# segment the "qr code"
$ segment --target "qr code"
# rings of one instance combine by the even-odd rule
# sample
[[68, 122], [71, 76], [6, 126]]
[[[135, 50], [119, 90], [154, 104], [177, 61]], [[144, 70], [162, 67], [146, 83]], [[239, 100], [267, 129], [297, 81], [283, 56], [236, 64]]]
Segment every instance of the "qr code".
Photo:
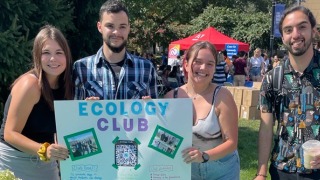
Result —
[[136, 143], [137, 142], [132, 141], [120, 140], [122, 141], [118, 141], [115, 145], [115, 164], [118, 166], [135, 166], [137, 163], [138, 165], [138, 147]]

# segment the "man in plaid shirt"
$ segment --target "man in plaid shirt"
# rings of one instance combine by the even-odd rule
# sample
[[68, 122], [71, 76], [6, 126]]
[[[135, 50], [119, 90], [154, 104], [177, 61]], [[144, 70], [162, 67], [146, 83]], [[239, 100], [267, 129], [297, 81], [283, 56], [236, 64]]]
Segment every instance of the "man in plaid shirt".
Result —
[[130, 29], [128, 11], [121, 1], [113, 0], [109, 0], [104, 3], [100, 9], [99, 16], [99, 20], [97, 24], [98, 31], [102, 34], [103, 41], [103, 45], [96, 54], [79, 60], [74, 63], [73, 72], [73, 77], [75, 84], [75, 95], [74, 99], [78, 100], [89, 99], [139, 99], [146, 97], [157, 98], [156, 71], [151, 61], [133, 55], [126, 51], [127, 40]]

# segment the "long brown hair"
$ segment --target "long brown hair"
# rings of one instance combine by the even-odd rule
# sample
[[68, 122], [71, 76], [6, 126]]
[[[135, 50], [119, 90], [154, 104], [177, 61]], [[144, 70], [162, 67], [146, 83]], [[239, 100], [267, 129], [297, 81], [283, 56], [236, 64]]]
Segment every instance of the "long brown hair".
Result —
[[[72, 68], [72, 59], [71, 52], [66, 39], [60, 30], [55, 27], [51, 25], [44, 25], [41, 29], [37, 35], [34, 40], [32, 53], [33, 61], [33, 68], [29, 71], [24, 74], [34, 74], [38, 78], [38, 82], [41, 89], [41, 94], [52, 110], [54, 109], [53, 103], [54, 99], [53, 97], [52, 90], [47, 79], [44, 71], [42, 68], [41, 55], [42, 57], [42, 49], [46, 41], [50, 39], [56, 41], [65, 53], [66, 59], [66, 68], [64, 72], [58, 77], [58, 84], [60, 88], [63, 87], [64, 91], [64, 97], [67, 101], [73, 99], [73, 93], [72, 74], [71, 76]], [[12, 86], [20, 79], [23, 75], [14, 82]]]

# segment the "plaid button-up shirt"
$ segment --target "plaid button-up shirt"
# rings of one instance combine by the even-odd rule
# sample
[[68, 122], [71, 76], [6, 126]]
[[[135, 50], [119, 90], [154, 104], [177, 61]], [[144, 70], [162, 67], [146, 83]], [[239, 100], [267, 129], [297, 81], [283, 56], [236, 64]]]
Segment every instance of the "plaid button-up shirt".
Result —
[[141, 99], [142, 96], [151, 96], [151, 98], [156, 99], [157, 97], [156, 74], [156, 70], [150, 61], [130, 54], [126, 52], [124, 63], [120, 71], [119, 80], [118, 84], [115, 80], [114, 74], [111, 69], [110, 65], [106, 61], [103, 55], [102, 46], [96, 54], [76, 61], [73, 66], [73, 78], [75, 85], [75, 94], [74, 99], [79, 100], [83, 100], [87, 97], [95, 96], [105, 100], [122, 99]]

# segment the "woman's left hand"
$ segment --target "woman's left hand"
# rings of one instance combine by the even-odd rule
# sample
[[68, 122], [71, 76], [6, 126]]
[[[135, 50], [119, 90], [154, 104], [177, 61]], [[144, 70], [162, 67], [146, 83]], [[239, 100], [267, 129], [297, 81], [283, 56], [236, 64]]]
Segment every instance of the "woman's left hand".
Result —
[[48, 159], [53, 160], [67, 160], [65, 159], [69, 158], [69, 153], [68, 149], [64, 147], [57, 144], [51, 144], [47, 149], [46, 154]]
[[182, 155], [184, 159], [184, 162], [189, 163], [196, 162], [201, 163], [203, 162], [202, 153], [203, 152], [199, 151], [200, 150], [194, 147], [189, 147], [191, 148], [188, 148], [182, 151]]

